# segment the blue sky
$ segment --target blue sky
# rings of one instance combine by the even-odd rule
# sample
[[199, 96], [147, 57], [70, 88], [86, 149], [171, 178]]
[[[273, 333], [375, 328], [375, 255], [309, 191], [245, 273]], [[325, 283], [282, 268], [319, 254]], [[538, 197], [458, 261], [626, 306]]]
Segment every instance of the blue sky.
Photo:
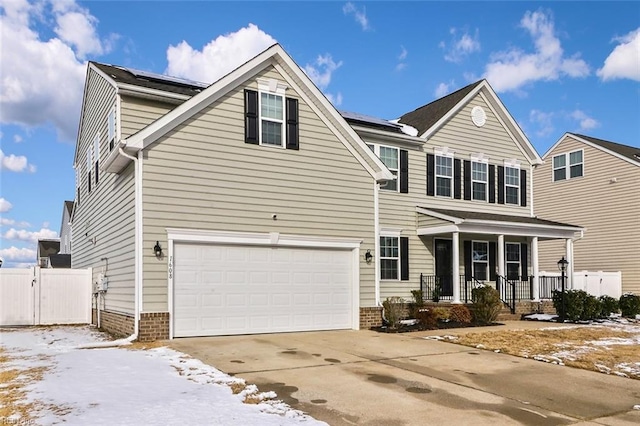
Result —
[[2, 167], [0, 185], [0, 256], [8, 267], [35, 263], [35, 242], [42, 237], [57, 237], [64, 199], [74, 199], [73, 155], [87, 60], [91, 60], [211, 82], [277, 40], [339, 109], [392, 119], [481, 78], [487, 79], [541, 155], [568, 130], [640, 147], [640, 2], [286, 2], [140, 1], [136, 2], [0, 0], [2, 48], [0, 52], [0, 143]]

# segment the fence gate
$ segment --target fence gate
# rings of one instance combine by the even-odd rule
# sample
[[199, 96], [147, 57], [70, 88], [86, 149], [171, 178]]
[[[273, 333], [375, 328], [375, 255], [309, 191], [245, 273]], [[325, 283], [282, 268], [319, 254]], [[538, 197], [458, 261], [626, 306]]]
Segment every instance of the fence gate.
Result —
[[92, 269], [42, 269], [38, 267], [25, 269], [0, 269], [0, 326], [40, 325], [59, 324], [88, 324], [91, 320]]

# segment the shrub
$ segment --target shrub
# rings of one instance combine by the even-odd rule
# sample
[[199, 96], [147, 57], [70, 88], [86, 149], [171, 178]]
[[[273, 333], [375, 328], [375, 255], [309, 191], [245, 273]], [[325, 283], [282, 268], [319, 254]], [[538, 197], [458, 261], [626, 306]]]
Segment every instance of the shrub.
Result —
[[601, 309], [600, 313], [600, 317], [604, 318], [608, 318], [612, 314], [617, 314], [619, 311], [619, 305], [618, 300], [612, 297], [605, 295], [598, 297], [600, 304]]
[[[565, 319], [571, 321], [586, 320], [590, 320], [598, 318], [602, 312], [602, 308], [601, 304], [597, 298], [582, 290], [574, 290], [565, 290]], [[558, 315], [562, 315], [562, 292], [556, 290], [553, 294], [553, 303]]]
[[384, 313], [384, 317], [388, 323], [389, 327], [394, 328], [394, 329], [399, 327], [404, 308], [404, 299], [400, 297], [394, 296], [386, 299], [383, 303]]
[[462, 305], [454, 305], [450, 310], [450, 317], [451, 321], [454, 321], [460, 323], [467, 324], [471, 322], [472, 318], [470, 310], [466, 306]]
[[590, 320], [598, 318], [600, 316], [602, 309], [600, 302], [595, 296], [588, 294], [583, 298], [583, 309], [579, 319], [584, 320]]
[[640, 314], [640, 296], [630, 293], [625, 293], [620, 297], [619, 302], [619, 307], [621, 312], [624, 317], [634, 317], [638, 314]]
[[416, 317], [421, 325], [422, 329], [433, 329], [437, 328], [437, 318], [433, 310], [427, 309], [422, 309], [417, 312]]
[[498, 291], [494, 288], [487, 286], [481, 286], [472, 290], [472, 298], [475, 321], [481, 324], [489, 324], [495, 322], [502, 307], [502, 303]]
[[409, 304], [409, 316], [412, 318], [417, 318], [418, 311], [424, 307], [423, 290], [412, 290], [411, 292], [413, 300]]
[[435, 307], [434, 309], [433, 307], [433, 312], [436, 317], [437, 320], [441, 321], [445, 321], [449, 319], [450, 315], [450, 311], [448, 308], [442, 307]]

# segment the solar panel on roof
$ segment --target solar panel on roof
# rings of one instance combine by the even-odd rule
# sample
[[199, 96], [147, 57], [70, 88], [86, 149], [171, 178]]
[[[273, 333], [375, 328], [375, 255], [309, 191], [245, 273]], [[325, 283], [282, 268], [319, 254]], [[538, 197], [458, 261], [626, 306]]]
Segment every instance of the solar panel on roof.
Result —
[[380, 126], [388, 127], [394, 129], [398, 129], [403, 127], [399, 125], [380, 118], [375, 117], [363, 114], [345, 111], [340, 111], [341, 115], [346, 119], [354, 120], [366, 123], [374, 124]]
[[157, 80], [198, 87], [205, 88], [209, 86], [208, 84], [191, 80], [170, 76], [154, 73], [152, 72], [139, 70], [131, 68], [122, 67], [127, 71], [137, 77], [146, 78]]

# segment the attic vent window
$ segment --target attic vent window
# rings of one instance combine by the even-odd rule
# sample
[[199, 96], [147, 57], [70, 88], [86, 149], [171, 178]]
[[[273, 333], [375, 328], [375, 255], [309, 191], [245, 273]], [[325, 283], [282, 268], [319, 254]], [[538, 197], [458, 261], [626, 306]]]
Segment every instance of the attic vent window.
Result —
[[472, 122], [478, 127], [483, 127], [486, 122], [486, 114], [483, 108], [479, 106], [474, 106], [471, 112], [471, 114]]

